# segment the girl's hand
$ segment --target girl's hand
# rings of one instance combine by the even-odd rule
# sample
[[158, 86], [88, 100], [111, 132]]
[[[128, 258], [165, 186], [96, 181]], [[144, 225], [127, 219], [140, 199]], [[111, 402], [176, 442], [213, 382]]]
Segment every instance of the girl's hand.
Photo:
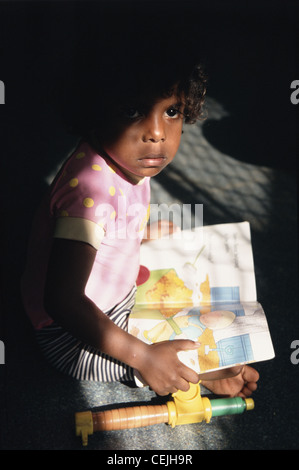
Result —
[[238, 396], [244, 398], [251, 396], [253, 392], [257, 389], [257, 383], [259, 379], [259, 373], [252, 367], [245, 365], [245, 366], [229, 368], [222, 371], [219, 371], [213, 375], [206, 374], [206, 378], [204, 375], [201, 376], [203, 385], [215, 394], [227, 397], [233, 397]]
[[153, 391], [162, 396], [177, 392], [178, 390], [187, 391], [190, 387], [189, 382], [198, 383], [199, 379], [199, 375], [180, 361], [178, 357], [178, 352], [184, 350], [197, 349], [200, 345], [190, 340], [175, 340], [171, 341], [165, 341], [157, 343], [151, 345], [147, 345], [147, 351], [140, 366], [138, 367], [138, 371], [141, 375], [143, 380]]
[[143, 242], [147, 242], [148, 241], [153, 240], [164, 237], [180, 230], [178, 226], [167, 220], [159, 220], [161, 221], [154, 222], [151, 224], [147, 226], [144, 237]]

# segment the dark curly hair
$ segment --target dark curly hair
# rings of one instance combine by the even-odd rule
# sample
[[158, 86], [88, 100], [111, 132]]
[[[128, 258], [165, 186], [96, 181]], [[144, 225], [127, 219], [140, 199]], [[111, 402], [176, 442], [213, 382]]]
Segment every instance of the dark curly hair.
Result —
[[[164, 33], [165, 23], [140, 21], [128, 18], [112, 28], [110, 23], [108, 28], [95, 28], [89, 25], [84, 31], [80, 30], [80, 40], [74, 46], [74, 51], [60, 86], [58, 96], [59, 106], [69, 130], [79, 136], [86, 138], [92, 130], [99, 126], [110, 126], [109, 113], [113, 105], [131, 105], [138, 96], [143, 98], [147, 96], [156, 99], [160, 97], [168, 97], [174, 94], [182, 98], [184, 105], [184, 122], [191, 125], [203, 117], [203, 106], [206, 90], [207, 79], [203, 67], [199, 63], [198, 45], [184, 33]], [[172, 27], [176, 32], [176, 26]]]
[[202, 119], [204, 114], [203, 109], [206, 91], [207, 77], [201, 64], [195, 66], [188, 76], [177, 83], [177, 91], [178, 95], [183, 96], [185, 105], [184, 110], [184, 122], [187, 124], [194, 124], [197, 120]]

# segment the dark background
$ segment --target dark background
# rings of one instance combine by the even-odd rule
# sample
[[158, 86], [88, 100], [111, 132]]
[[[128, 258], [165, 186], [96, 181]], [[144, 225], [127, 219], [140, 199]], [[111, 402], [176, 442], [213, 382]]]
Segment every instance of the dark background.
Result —
[[[105, 15], [114, 18], [113, 28], [123, 21], [123, 12], [155, 18], [157, 14], [165, 17], [165, 34], [183, 34], [184, 28], [191, 29], [202, 56], [209, 77], [208, 96], [220, 102], [229, 112], [229, 116], [219, 121], [208, 120], [203, 127], [204, 136], [216, 148], [232, 157], [254, 165], [270, 167], [292, 179], [296, 171], [297, 151], [297, 136], [296, 107], [290, 100], [292, 81], [299, 78], [296, 68], [298, 57], [297, 43], [298, 17], [298, 2], [286, 1], [223, 1], [201, 2], [175, 1], [153, 2], [145, 0], [141, 2], [47, 2], [0, 2], [0, 79], [5, 83], [5, 105], [0, 106], [1, 168], [1, 272], [1, 307], [0, 338], [5, 342], [6, 364], [0, 367], [0, 389], [2, 426], [7, 421], [6, 398], [10, 390], [8, 380], [10, 364], [15, 368], [21, 354], [33, 358], [34, 348], [30, 342], [32, 332], [22, 310], [19, 297], [19, 280], [24, 264], [27, 240], [33, 214], [47, 184], [45, 178], [56, 169], [64, 156], [73, 146], [76, 139], [68, 134], [51, 101], [51, 91], [66, 62], [73, 57], [75, 39], [81, 32], [85, 16], [94, 15], [99, 17], [99, 28], [105, 24]], [[279, 272], [282, 283], [274, 285], [276, 305], [287, 305], [287, 326], [274, 332], [274, 338], [284, 333], [284, 342], [280, 342], [284, 357], [290, 355], [290, 342], [298, 337], [297, 304], [297, 250], [293, 240], [297, 238], [297, 222], [283, 228], [289, 235], [279, 261], [274, 252], [280, 241], [278, 234], [256, 235], [256, 244], [263, 260], [263, 250], [274, 246], [273, 257], [265, 257], [266, 271], [275, 281], [275, 271]], [[281, 385], [288, 374], [290, 387], [282, 393], [281, 400], [293, 400], [292, 423], [299, 417], [296, 390], [298, 386], [298, 370], [286, 360], [280, 362], [279, 357], [275, 365], [280, 370], [271, 388], [273, 395], [279, 394]], [[272, 303], [271, 288], [265, 282], [264, 300], [269, 307]], [[296, 448], [298, 443], [294, 435], [295, 442], [290, 439], [280, 441], [282, 448]], [[209, 224], [219, 222], [211, 207], [208, 218]], [[22, 382], [27, 380], [18, 369], [19, 390], [22, 394]], [[288, 416], [283, 423], [273, 421], [273, 425], [288, 429]], [[169, 18], [178, 19], [182, 29], [174, 28]], [[280, 198], [280, 189], [276, 187], [273, 203]], [[9, 448], [13, 448], [13, 437], [8, 439]], [[16, 430], [17, 442], [23, 441]], [[281, 197], [285, 197], [285, 188], [281, 188]], [[274, 444], [274, 448], [280, 448], [278, 440]], [[292, 213], [292, 220], [296, 219], [296, 214]], [[19, 417], [22, 422], [22, 410]]]

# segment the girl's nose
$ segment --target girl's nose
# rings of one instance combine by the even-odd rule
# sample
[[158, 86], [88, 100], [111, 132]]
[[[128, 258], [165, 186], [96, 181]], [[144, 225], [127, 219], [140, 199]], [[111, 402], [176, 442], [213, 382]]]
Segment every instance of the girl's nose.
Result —
[[154, 142], [152, 143], [164, 142], [166, 139], [165, 129], [165, 125], [163, 119], [163, 117], [156, 114], [150, 114], [144, 122], [143, 132], [142, 137], [143, 142]]

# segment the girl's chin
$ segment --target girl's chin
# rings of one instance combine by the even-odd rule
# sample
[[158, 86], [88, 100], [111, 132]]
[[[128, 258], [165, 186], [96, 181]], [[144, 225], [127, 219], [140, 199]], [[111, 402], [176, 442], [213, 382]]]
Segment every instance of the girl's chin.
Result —
[[148, 167], [146, 168], [142, 168], [142, 169], [135, 172], [123, 169], [123, 173], [132, 181], [135, 183], [137, 183], [144, 179], [146, 177], [153, 177], [157, 175], [161, 172], [164, 167], [160, 168], [161, 167]]

